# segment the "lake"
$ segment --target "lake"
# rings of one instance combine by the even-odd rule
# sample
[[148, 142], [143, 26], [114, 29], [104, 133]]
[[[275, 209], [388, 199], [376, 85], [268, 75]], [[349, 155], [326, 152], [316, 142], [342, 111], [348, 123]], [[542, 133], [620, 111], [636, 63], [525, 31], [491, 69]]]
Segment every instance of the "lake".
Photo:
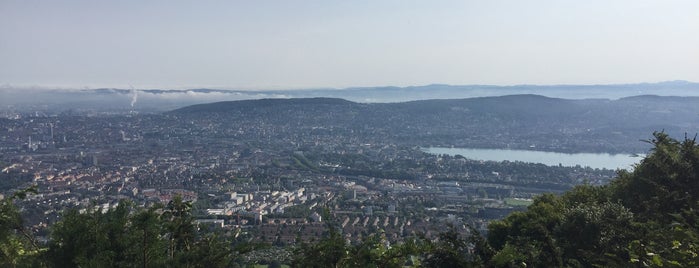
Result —
[[574, 153], [574, 154], [550, 152], [522, 150], [496, 149], [445, 148], [440, 147], [430, 147], [421, 149], [424, 151], [431, 154], [461, 155], [469, 159], [489, 161], [517, 161], [533, 163], [539, 163], [551, 166], [556, 166], [560, 164], [564, 166], [574, 166], [579, 165], [583, 167], [614, 169], [625, 169], [630, 170], [632, 165], [640, 162], [643, 156], [636, 156], [621, 154]]

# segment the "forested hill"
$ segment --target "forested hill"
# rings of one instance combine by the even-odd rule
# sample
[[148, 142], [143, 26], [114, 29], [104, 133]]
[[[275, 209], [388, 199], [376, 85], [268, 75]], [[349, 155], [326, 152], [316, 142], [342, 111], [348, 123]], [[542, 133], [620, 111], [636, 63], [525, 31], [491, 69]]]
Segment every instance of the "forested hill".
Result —
[[529, 148], [533, 146], [541, 150], [568, 152], [611, 152], [644, 153], [648, 148], [648, 144], [637, 142], [649, 138], [649, 133], [662, 130], [673, 136], [682, 136], [686, 133], [696, 133], [699, 129], [699, 97], [671, 97], [644, 95], [613, 100], [599, 99], [569, 100], [532, 95], [510, 95], [510, 96], [444, 100], [428, 100], [399, 103], [382, 103], [364, 104], [330, 98], [292, 99], [270, 99], [221, 102], [189, 106], [166, 113], [170, 115], [234, 123], [249, 120], [276, 125], [283, 131], [301, 130], [305, 127], [326, 127], [340, 130], [344, 129], [357, 135], [384, 133], [396, 143], [424, 146], [445, 146], [491, 148]]

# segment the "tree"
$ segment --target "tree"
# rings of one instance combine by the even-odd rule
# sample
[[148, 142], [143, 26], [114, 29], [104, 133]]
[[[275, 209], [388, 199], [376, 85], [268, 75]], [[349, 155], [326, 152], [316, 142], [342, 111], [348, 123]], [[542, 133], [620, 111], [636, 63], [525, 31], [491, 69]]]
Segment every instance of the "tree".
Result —
[[359, 243], [347, 246], [347, 254], [340, 261], [338, 267], [402, 267], [411, 256], [417, 253], [417, 248], [413, 240], [401, 244], [390, 246], [383, 232], [382, 233], [370, 235], [366, 237]]
[[53, 226], [47, 255], [52, 266], [59, 267], [103, 267], [107, 266], [114, 267], [131, 267], [137, 259], [131, 250], [138, 247], [137, 241], [130, 239], [136, 236], [131, 233], [131, 212], [133, 208], [131, 203], [127, 201], [121, 201], [116, 208], [112, 208], [103, 213], [101, 209], [92, 209], [82, 213], [76, 209], [70, 209], [64, 212], [62, 219]]
[[345, 241], [339, 233], [333, 228], [331, 228], [327, 236], [323, 238], [315, 244], [302, 244], [296, 251], [296, 256], [292, 262], [292, 267], [336, 267], [340, 261], [346, 256], [347, 252]]
[[162, 224], [162, 229], [167, 240], [167, 253], [168, 259], [167, 264], [171, 267], [228, 267], [231, 263], [232, 258], [230, 245], [221, 239], [215, 234], [209, 234], [202, 237], [198, 236], [192, 213], [192, 206], [191, 202], [186, 202], [182, 200], [181, 196], [177, 195], [166, 205], [160, 217]]
[[587, 267], [598, 266], [623, 266], [628, 262], [627, 246], [633, 234], [633, 214], [619, 203], [605, 202], [603, 203], [582, 203], [565, 209], [560, 224], [554, 229], [558, 245], [561, 249], [561, 254], [567, 265]]
[[488, 241], [497, 252], [490, 261], [493, 266], [510, 267], [524, 264], [536, 266], [605, 267], [652, 266], [696, 267], [699, 262], [699, 215], [699, 147], [694, 139], [686, 139], [680, 142], [663, 133], [654, 133], [654, 138], [650, 141], [654, 146], [649, 155], [638, 164], [632, 172], [619, 171], [617, 178], [608, 186], [579, 186], [561, 196], [541, 195], [526, 211], [512, 213], [502, 220], [489, 224]]
[[228, 243], [219, 238], [215, 233], [211, 233], [204, 236], [196, 241], [190, 250], [179, 254], [177, 266], [184, 267], [200, 267], [204, 268], [229, 267], [232, 263], [232, 258], [231, 249]]
[[488, 241], [496, 251], [504, 250], [506, 245], [511, 246], [506, 250], [517, 250], [510, 256], [525, 257], [522, 259], [514, 259], [507, 262], [510, 263], [524, 263], [528, 265], [541, 266], [561, 266], [562, 262], [560, 249], [556, 244], [556, 240], [553, 231], [560, 221], [562, 217], [562, 212], [564, 207], [560, 197], [550, 194], [544, 194], [535, 198], [533, 204], [529, 206], [527, 211], [513, 213], [501, 221], [496, 221], [489, 225], [489, 232]]
[[231, 250], [228, 244], [213, 233], [198, 238], [190, 211], [191, 205], [180, 198], [174, 198], [162, 213], [157, 213], [162, 207], [157, 205], [146, 209], [135, 208], [131, 202], [125, 201], [120, 202], [117, 207], [104, 212], [100, 209], [92, 209], [82, 213], [74, 208], [64, 212], [63, 219], [55, 224], [51, 233], [51, 240], [47, 254], [51, 266], [60, 267], [226, 267], [231, 264]]
[[162, 206], [154, 206], [145, 210], [141, 210], [134, 213], [131, 217], [131, 222], [129, 239], [133, 246], [128, 249], [134, 261], [134, 266], [144, 267], [155, 267], [164, 265], [164, 259], [166, 255], [166, 247], [164, 242], [160, 237], [163, 225], [158, 213], [156, 211]]
[[655, 132], [653, 139], [646, 141], [654, 145], [650, 154], [637, 165], [633, 172], [621, 172], [618, 179], [611, 184], [614, 197], [621, 201], [624, 206], [630, 208], [632, 212], [646, 219], [669, 224], [673, 219], [665, 216], [665, 213], [679, 213], [696, 208], [699, 197], [699, 147], [694, 139], [686, 139], [682, 142], [672, 139], [667, 134]]
[[277, 260], [273, 260], [268, 266], [268, 268], [280, 268], [282, 267], [280, 262]]
[[24, 226], [22, 217], [19, 210], [13, 202], [26, 198], [27, 194], [36, 193], [36, 185], [13, 193], [9, 198], [0, 200], [0, 266], [5, 267], [15, 267], [27, 265], [37, 266], [40, 262], [39, 255], [42, 249], [37, 244], [33, 236]]
[[175, 259], [177, 253], [189, 251], [194, 243], [195, 235], [195, 227], [193, 223], [193, 218], [191, 214], [191, 202], [183, 202], [181, 195], [176, 195], [166, 206], [161, 218], [164, 221], [165, 233], [168, 240], [168, 255], [171, 260]]
[[470, 267], [471, 265], [468, 261], [469, 258], [468, 253], [468, 244], [466, 240], [459, 237], [459, 234], [452, 225], [446, 232], [440, 233], [438, 241], [431, 246], [427, 252], [424, 261], [424, 265], [427, 267]]

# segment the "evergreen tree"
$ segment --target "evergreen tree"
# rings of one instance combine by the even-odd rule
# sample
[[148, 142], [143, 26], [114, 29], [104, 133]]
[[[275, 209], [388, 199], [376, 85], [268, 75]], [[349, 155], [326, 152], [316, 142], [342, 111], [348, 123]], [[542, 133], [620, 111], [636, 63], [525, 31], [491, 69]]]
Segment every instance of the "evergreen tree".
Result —
[[[194, 243], [195, 235], [195, 227], [193, 222], [194, 220], [191, 214], [191, 202], [183, 202], [181, 195], [176, 195], [166, 206], [161, 218], [164, 222], [165, 229], [164, 227], [165, 234], [168, 240], [168, 256], [172, 262], [172, 260], [176, 260], [178, 253], [189, 251]], [[172, 263], [177, 263], [176, 261]]]

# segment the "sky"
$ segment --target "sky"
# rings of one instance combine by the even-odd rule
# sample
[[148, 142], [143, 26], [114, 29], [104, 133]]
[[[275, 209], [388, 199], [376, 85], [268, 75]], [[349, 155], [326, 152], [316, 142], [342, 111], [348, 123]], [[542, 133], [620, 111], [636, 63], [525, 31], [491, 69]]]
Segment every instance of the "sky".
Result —
[[501, 85], [536, 84], [602, 84], [652, 82], [675, 80], [699, 81], [699, 1], [689, 0], [594, 0], [582, 1], [552, 0], [414, 1], [408, 0], [304, 1], [176, 1], [131, 1], [52, 1], [1, 0], [0, 5], [0, 86], [84, 88], [110, 87], [125, 88], [183, 88], [204, 87], [242, 89], [342, 88], [360, 86], [412, 86], [438, 83], [459, 85], [478, 84]]

